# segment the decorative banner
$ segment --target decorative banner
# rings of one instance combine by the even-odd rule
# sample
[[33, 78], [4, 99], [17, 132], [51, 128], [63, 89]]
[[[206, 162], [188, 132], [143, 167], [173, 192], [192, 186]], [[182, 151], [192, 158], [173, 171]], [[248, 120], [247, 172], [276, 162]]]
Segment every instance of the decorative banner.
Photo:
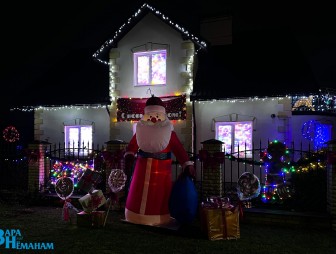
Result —
[[[145, 105], [148, 98], [117, 98], [117, 109], [118, 107], [117, 116], [117, 122], [128, 121], [136, 121], [140, 120], [143, 115]], [[168, 120], [186, 120], [186, 95], [182, 95], [179, 96], [160, 97], [164, 104], [166, 109]]]

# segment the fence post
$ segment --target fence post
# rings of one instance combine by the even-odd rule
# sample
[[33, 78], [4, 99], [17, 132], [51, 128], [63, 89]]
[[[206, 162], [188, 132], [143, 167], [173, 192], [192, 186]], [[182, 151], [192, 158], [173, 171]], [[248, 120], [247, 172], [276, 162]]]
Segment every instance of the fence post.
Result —
[[29, 144], [28, 143], [28, 148], [29, 152], [28, 157], [28, 192], [31, 193], [38, 192], [43, 190], [45, 186], [46, 180], [49, 179], [50, 165], [45, 155], [46, 147], [51, 143], [43, 141], [36, 140]]
[[206, 197], [215, 196], [223, 196], [223, 170], [221, 167], [221, 163], [216, 162], [216, 157], [215, 159], [214, 154], [218, 152], [222, 152], [222, 148], [223, 142], [215, 139], [212, 139], [201, 142], [202, 146], [202, 150], [206, 151], [207, 155], [203, 162], [202, 179], [202, 195]]
[[332, 140], [328, 142], [327, 159], [327, 201], [328, 205], [327, 210], [330, 213], [332, 222], [332, 229], [336, 231], [336, 140]]

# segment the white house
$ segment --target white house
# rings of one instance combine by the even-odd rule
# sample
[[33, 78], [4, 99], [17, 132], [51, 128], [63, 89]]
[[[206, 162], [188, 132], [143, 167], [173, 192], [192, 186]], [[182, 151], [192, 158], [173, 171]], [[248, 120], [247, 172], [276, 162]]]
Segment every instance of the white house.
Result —
[[[213, 36], [215, 32], [208, 28], [212, 21], [215, 25], [222, 24], [226, 30], [231, 30], [230, 20], [209, 20], [202, 25], [203, 33], [214, 42], [212, 47], [207, 41], [170, 18], [162, 11], [144, 3], [125, 22], [92, 56], [96, 63], [107, 67], [108, 84], [97, 82], [97, 86], [107, 86], [106, 97], [93, 104], [91, 100], [84, 104], [54, 105], [34, 106], [34, 140], [48, 141], [53, 144], [64, 143], [66, 147], [70, 144], [84, 143], [83, 148], [90, 144], [102, 145], [111, 140], [130, 141], [134, 131], [134, 126], [141, 116], [145, 101], [152, 94], [162, 98], [167, 107], [168, 117], [173, 121], [175, 129], [187, 151], [197, 154], [202, 148], [202, 141], [213, 139], [224, 141], [225, 152], [235, 152], [245, 150], [250, 150], [254, 147], [266, 148], [269, 141], [278, 140], [285, 143], [289, 146], [300, 145], [301, 149], [313, 151], [325, 146], [325, 142], [336, 138], [335, 93], [331, 90], [319, 91], [304, 62], [295, 58], [296, 49], [287, 50], [286, 43], [292, 44], [289, 37], [278, 35], [277, 40], [281, 38], [282, 49], [274, 49], [269, 35], [259, 38], [258, 42], [263, 41], [262, 47], [258, 46], [254, 37], [243, 46], [241, 42], [251, 38], [251, 33], [244, 37], [237, 33], [238, 40], [233, 44], [224, 36]], [[273, 54], [261, 53], [262, 49], [268, 50]], [[287, 57], [286, 64], [281, 60]], [[248, 159], [253, 155], [246, 153]], [[282, 63], [274, 66], [274, 62]], [[258, 62], [264, 62], [261, 67]]]

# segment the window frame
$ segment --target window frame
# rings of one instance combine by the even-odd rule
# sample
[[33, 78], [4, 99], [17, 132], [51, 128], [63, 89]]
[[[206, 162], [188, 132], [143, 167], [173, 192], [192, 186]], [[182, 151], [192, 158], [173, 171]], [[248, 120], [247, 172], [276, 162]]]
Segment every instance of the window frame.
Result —
[[[90, 150], [93, 143], [93, 125], [64, 125], [64, 133], [65, 153], [68, 154], [74, 154], [74, 153], [82, 155], [88, 155], [89, 151]], [[78, 129], [78, 138], [77, 136], [78, 141], [77, 142], [69, 141], [70, 139], [70, 130], [73, 129]], [[90, 140], [88, 141], [84, 141], [82, 135], [83, 137], [83, 128], [90, 128], [91, 130]], [[84, 145], [84, 147], [81, 146]]]
[[[134, 87], [153, 86], [166, 86], [167, 82], [167, 58], [168, 54], [167, 49], [156, 49], [158, 50], [144, 51], [134, 52], [133, 55], [133, 61], [134, 65], [133, 74], [133, 83]], [[152, 83], [152, 69], [153, 71], [152, 62], [152, 58], [154, 54], [158, 54], [159, 53], [164, 53], [165, 55], [165, 83], [153, 84]], [[146, 56], [149, 57], [149, 64], [148, 69], [149, 67], [148, 76], [148, 83], [138, 83], [138, 58], [142, 56]]]
[[[227, 153], [232, 154], [236, 157], [238, 156], [241, 158], [252, 158], [252, 152], [253, 146], [252, 148], [253, 140], [253, 121], [236, 121], [234, 122], [226, 121], [215, 122], [215, 138], [220, 141], [224, 142], [222, 149], [224, 151]], [[243, 149], [242, 150], [240, 145], [239, 148], [239, 155], [238, 152], [238, 146], [237, 142], [238, 137], [236, 137], [236, 126], [240, 124], [249, 124], [250, 126], [249, 131], [250, 129], [250, 137], [249, 144], [246, 148], [246, 152], [245, 149], [245, 144], [247, 143], [245, 140]], [[218, 129], [219, 126], [231, 126], [231, 143], [229, 149], [227, 147], [228, 143], [227, 145], [219, 136]], [[233, 152], [232, 150], [233, 147]]]

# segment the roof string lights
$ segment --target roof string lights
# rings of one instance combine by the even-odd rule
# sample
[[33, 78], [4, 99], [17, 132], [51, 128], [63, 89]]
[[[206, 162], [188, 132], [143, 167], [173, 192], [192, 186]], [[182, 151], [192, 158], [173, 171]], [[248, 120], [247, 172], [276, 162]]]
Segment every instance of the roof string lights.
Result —
[[113, 44], [115, 40], [116, 40], [126, 27], [130, 25], [139, 14], [146, 9], [148, 9], [154, 13], [152, 14], [154, 14], [173, 27], [178, 30], [199, 46], [199, 48], [195, 51], [195, 55], [201, 49], [206, 48], [207, 46], [205, 42], [200, 40], [199, 38], [192, 34], [184, 28], [179, 25], [171, 20], [165, 15], [153, 7], [145, 3], [127, 20], [127, 22], [120, 26], [120, 27], [115, 33], [113, 37], [105, 42], [93, 55], [93, 58], [99, 62], [103, 63], [104, 64], [109, 65], [109, 62], [104, 60], [100, 59], [101, 53], [107, 48]]

